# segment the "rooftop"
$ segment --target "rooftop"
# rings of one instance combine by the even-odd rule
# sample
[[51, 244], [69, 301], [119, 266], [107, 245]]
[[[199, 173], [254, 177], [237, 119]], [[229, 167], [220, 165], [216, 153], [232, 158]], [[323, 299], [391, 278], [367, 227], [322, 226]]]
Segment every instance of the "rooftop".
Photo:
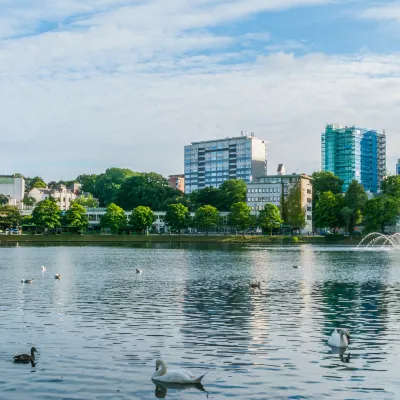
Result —
[[229, 140], [235, 140], [250, 139], [254, 139], [263, 140], [257, 137], [252, 134], [251, 136], [242, 134], [241, 136], [228, 137], [216, 139], [199, 141], [193, 142], [191, 144], [209, 143], [210, 142], [219, 142]]

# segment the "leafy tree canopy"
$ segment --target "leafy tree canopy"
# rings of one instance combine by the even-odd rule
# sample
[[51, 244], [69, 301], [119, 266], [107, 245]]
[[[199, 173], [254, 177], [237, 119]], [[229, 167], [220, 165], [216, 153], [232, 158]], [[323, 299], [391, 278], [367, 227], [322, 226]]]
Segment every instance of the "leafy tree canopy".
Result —
[[190, 214], [188, 208], [182, 204], [171, 204], [167, 206], [167, 211], [165, 217], [165, 222], [172, 231], [180, 232], [183, 229], [187, 228], [190, 223]]
[[138, 232], [142, 232], [147, 229], [151, 227], [156, 218], [153, 212], [149, 207], [145, 206], [139, 206], [133, 209], [132, 213], [129, 218], [129, 225]]
[[17, 207], [13, 206], [6, 205], [1, 207], [0, 208], [0, 227], [3, 229], [16, 227], [20, 225], [22, 218], [21, 214], [18, 209]]
[[228, 218], [230, 226], [237, 228], [239, 231], [243, 231], [243, 235], [246, 232], [244, 231], [254, 224], [254, 219], [251, 213], [251, 208], [244, 202], [237, 202], [231, 206], [230, 213]]
[[81, 205], [75, 202], [73, 202], [70, 207], [66, 212], [63, 218], [63, 221], [66, 226], [76, 227], [79, 231], [83, 231], [87, 229], [88, 225], [88, 219], [86, 213], [86, 209]]
[[319, 228], [324, 228], [328, 227], [334, 229], [343, 226], [343, 219], [341, 211], [344, 206], [344, 196], [340, 193], [334, 195], [331, 191], [327, 191], [320, 194], [319, 198], [316, 204], [314, 212], [314, 225]]
[[28, 189], [29, 191], [33, 189], [34, 188], [46, 188], [47, 186], [43, 179], [41, 177], [37, 176], [33, 178], [27, 178], [28, 184]]
[[58, 205], [54, 200], [50, 199], [46, 199], [38, 203], [32, 213], [32, 220], [33, 224], [41, 227], [48, 228], [53, 228], [57, 227], [61, 225], [61, 214], [60, 209]]
[[99, 201], [95, 198], [90, 193], [86, 196], [83, 195], [78, 197], [73, 201], [78, 204], [79, 204], [84, 207], [91, 208], [95, 208], [99, 206]]
[[278, 207], [273, 204], [265, 204], [264, 209], [260, 211], [258, 219], [258, 223], [260, 227], [264, 230], [270, 230], [272, 236], [272, 230], [280, 227], [283, 221], [281, 217], [280, 211]]
[[284, 200], [282, 213], [284, 217], [284, 222], [289, 225], [293, 228], [304, 228], [306, 224], [306, 213], [302, 206], [302, 201], [301, 184], [300, 180], [296, 180], [289, 188], [287, 196]]
[[232, 179], [224, 182], [219, 188], [219, 205], [218, 207], [220, 211], [229, 211], [233, 205], [233, 204], [242, 202], [246, 202], [246, 198], [247, 188], [246, 183], [242, 180], [236, 179]]
[[82, 174], [84, 175], [79, 175], [76, 179], [76, 181], [82, 185], [82, 191], [85, 192], [91, 193], [92, 195], [96, 197], [98, 193], [97, 192], [97, 188], [96, 184], [98, 176], [99, 175], [93, 174], [88, 175], [86, 174]]
[[100, 223], [101, 227], [106, 228], [110, 228], [111, 231], [117, 231], [121, 228], [126, 227], [127, 221], [124, 210], [112, 202], [107, 208], [106, 213], [102, 217]]
[[178, 199], [182, 197], [182, 193], [176, 189], [170, 188], [168, 185], [168, 181], [160, 175], [155, 173], [143, 173], [132, 176], [124, 181], [117, 195], [116, 203], [126, 210], [130, 210], [139, 206], [146, 206], [158, 211], [164, 211], [167, 207], [167, 202]]
[[9, 197], [3, 194], [0, 194], [0, 206], [5, 205], [9, 203]]
[[386, 178], [386, 179], [382, 181], [381, 186], [382, 193], [387, 196], [390, 196], [397, 199], [400, 199], [400, 175], [396, 175], [394, 176], [390, 176]]
[[317, 201], [321, 194], [326, 192], [330, 192], [334, 194], [337, 194], [342, 192], [343, 181], [333, 173], [328, 171], [320, 171], [312, 173], [312, 177], [313, 189], [313, 193]]
[[196, 228], [205, 230], [207, 233], [211, 229], [217, 227], [220, 222], [220, 218], [219, 211], [214, 207], [210, 205], [207, 205], [200, 207], [196, 210], [194, 220], [194, 225]]
[[195, 210], [202, 206], [209, 205], [216, 207], [220, 206], [219, 205], [220, 199], [220, 190], [216, 188], [212, 187], [206, 187], [206, 188], [193, 191], [189, 196], [191, 208]]
[[396, 224], [400, 209], [400, 204], [398, 199], [390, 196], [380, 196], [369, 200], [365, 203], [364, 212], [364, 220], [365, 228], [367, 232], [379, 231], [384, 234], [386, 226], [391, 226]]

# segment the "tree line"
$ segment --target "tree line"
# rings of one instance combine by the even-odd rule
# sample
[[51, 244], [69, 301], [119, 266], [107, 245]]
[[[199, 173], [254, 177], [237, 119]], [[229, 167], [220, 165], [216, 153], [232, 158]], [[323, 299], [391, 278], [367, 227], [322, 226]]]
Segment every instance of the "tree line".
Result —
[[316, 228], [331, 228], [335, 233], [338, 229], [343, 228], [351, 235], [354, 231], [355, 226], [360, 225], [364, 226], [365, 233], [376, 231], [384, 233], [386, 227], [395, 225], [400, 211], [400, 176], [389, 176], [381, 183], [381, 192], [373, 197], [369, 199], [364, 187], [358, 181], [353, 180], [344, 194], [342, 192], [343, 181], [331, 172], [317, 172], [312, 175], [313, 180], [314, 204], [313, 222]]

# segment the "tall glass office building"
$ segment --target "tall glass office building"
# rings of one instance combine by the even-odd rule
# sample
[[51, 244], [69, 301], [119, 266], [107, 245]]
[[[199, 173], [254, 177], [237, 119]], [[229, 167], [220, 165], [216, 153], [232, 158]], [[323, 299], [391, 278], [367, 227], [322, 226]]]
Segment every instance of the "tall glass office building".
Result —
[[267, 169], [267, 144], [264, 140], [251, 136], [241, 136], [230, 138], [199, 142], [194, 142], [190, 145], [185, 146], [184, 153], [185, 193], [189, 194], [195, 190], [211, 186], [217, 188], [225, 181], [231, 179], [241, 179], [248, 183], [252, 182], [254, 178], [266, 175]]
[[399, 175], [400, 175], [400, 159], [398, 159], [398, 161], [396, 165], [396, 174]]
[[322, 163], [322, 170], [332, 172], [344, 181], [343, 190], [346, 191], [349, 185], [354, 179], [363, 184], [365, 190], [375, 193], [380, 191], [380, 184], [386, 173], [386, 133], [360, 128], [354, 126], [348, 127], [344, 127], [337, 125], [327, 125], [321, 137]]

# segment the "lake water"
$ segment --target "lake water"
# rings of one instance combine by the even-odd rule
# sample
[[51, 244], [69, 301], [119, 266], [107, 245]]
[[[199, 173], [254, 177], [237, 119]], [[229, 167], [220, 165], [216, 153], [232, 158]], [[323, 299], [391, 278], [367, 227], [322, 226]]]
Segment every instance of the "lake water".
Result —
[[[340, 247], [242, 247], [194, 246], [170, 248], [161, 246], [150, 248], [86, 247], [30, 247], [0, 248], [0, 399], [12, 400], [35, 399], [150, 399], [155, 397], [173, 399], [247, 399], [396, 399], [400, 390], [400, 253], [395, 251], [361, 251]], [[199, 375], [208, 372], [203, 381], [205, 392], [193, 387], [183, 391], [174, 388], [156, 387], [150, 378], [155, 368], [155, 359], [162, 357], [172, 367], [183, 367]], [[325, 344], [335, 326], [346, 326], [352, 333], [351, 348], [341, 357]], [[39, 352], [36, 366], [14, 364], [12, 358], [16, 353], [27, 352], [35, 345]], [[261, 290], [249, 289], [249, 283], [261, 280]], [[34, 284], [20, 284], [21, 278], [34, 278]], [[60, 282], [54, 279], [55, 272], [62, 275]], [[135, 273], [136, 266], [143, 270], [141, 276]], [[47, 266], [47, 272], [41, 273], [41, 265]]]

